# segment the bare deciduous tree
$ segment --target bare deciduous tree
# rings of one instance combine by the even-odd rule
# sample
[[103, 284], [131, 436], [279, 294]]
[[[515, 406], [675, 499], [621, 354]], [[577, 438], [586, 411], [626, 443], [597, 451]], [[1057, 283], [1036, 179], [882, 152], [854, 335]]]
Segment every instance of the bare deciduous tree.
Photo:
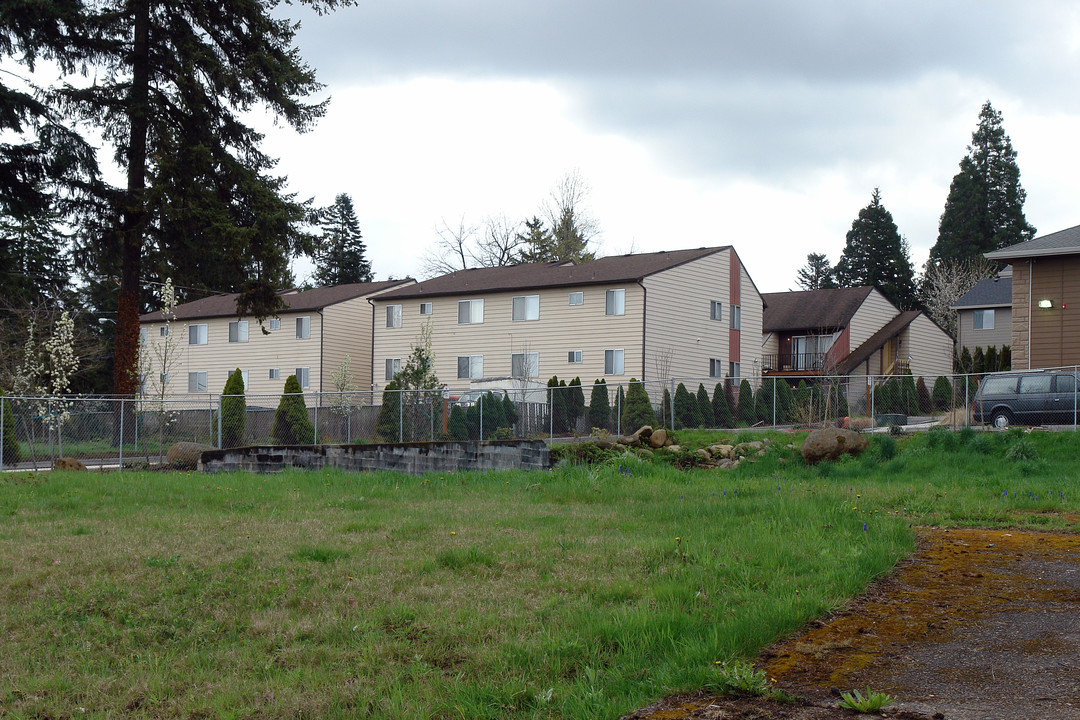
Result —
[[963, 260], [950, 260], [927, 264], [921, 282], [920, 291], [921, 299], [931, 318], [939, 325], [951, 333], [956, 332], [957, 312], [951, 309], [960, 298], [974, 287], [979, 281], [996, 276], [998, 266], [981, 256]]

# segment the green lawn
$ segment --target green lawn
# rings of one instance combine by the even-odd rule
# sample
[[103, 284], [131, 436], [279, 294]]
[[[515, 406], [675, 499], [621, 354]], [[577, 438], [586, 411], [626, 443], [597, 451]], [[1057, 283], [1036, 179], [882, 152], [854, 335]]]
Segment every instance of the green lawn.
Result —
[[[1074, 461], [1080, 446], [1077, 435], [933, 434], [903, 440], [879, 439], [862, 458], [808, 468], [786, 445], [792, 437], [778, 434], [768, 455], [732, 471], [689, 470], [624, 457], [593, 467], [564, 466], [550, 472], [428, 475], [293, 473], [271, 476], [150, 473], [8, 475], [0, 478], [0, 706], [13, 717], [136, 717], [615, 718], [670, 692], [700, 688], [709, 681], [718, 660], [751, 657], [764, 645], [841, 603], [913, 549], [912, 523], [1049, 526], [1076, 530], [1080, 495]], [[715, 441], [716, 435], [684, 433], [690, 445]]]

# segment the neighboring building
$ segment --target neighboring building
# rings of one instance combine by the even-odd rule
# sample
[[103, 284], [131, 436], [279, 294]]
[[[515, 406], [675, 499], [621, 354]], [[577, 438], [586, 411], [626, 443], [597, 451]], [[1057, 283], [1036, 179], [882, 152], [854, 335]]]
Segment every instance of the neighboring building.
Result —
[[952, 368], [953, 341], [950, 335], [919, 311], [900, 311], [873, 287], [849, 288], [763, 294], [765, 307], [762, 346], [764, 374], [769, 376], [848, 375], [892, 375], [910, 370], [914, 376], [950, 375]]
[[951, 308], [958, 312], [957, 328], [957, 346], [959, 350], [967, 349], [972, 354], [977, 347], [985, 348], [992, 347], [1000, 348], [1011, 344], [1012, 274], [1012, 270], [1009, 266], [997, 277], [982, 280], [958, 300]]
[[760, 371], [761, 296], [733, 248], [729, 246], [599, 258], [586, 264], [548, 263], [461, 270], [372, 298], [375, 310], [373, 386], [383, 387], [405, 360], [424, 323], [431, 323], [431, 341], [436, 374], [445, 383], [458, 389], [475, 381], [489, 388], [497, 378], [509, 389], [513, 381], [580, 378], [587, 391], [595, 379], [606, 378], [609, 383], [639, 379], [755, 377]]
[[[373, 320], [369, 297], [416, 282], [408, 279], [319, 288], [303, 291], [290, 290], [280, 293], [287, 308], [264, 322], [265, 334], [257, 321], [237, 318], [236, 293], [209, 297], [179, 305], [169, 328], [170, 334], [180, 333], [172, 347], [179, 358], [164, 386], [169, 395], [192, 393], [221, 393], [229, 374], [238, 368], [244, 372], [246, 394], [281, 394], [287, 376], [296, 374], [304, 390], [334, 391], [330, 377], [349, 354], [351, 375], [358, 390], [366, 390], [371, 374], [371, 332]], [[155, 358], [154, 346], [164, 347], [166, 327], [160, 310], [140, 316], [140, 328], [149, 358]], [[160, 365], [148, 371], [160, 373]]]
[[1026, 369], [1068, 366], [1080, 364], [1080, 225], [986, 254], [987, 259], [1010, 264], [1012, 268], [1011, 359], [1013, 369]]

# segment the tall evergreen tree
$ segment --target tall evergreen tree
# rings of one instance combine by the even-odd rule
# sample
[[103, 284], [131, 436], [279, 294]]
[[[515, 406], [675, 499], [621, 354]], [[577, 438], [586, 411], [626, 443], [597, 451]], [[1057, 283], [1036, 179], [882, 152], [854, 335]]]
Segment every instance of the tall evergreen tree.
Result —
[[943, 214], [940, 219], [938, 239], [930, 252], [931, 262], [972, 259], [988, 252], [1032, 239], [1037, 231], [1026, 220], [1023, 210], [1026, 194], [1020, 183], [1020, 175], [1011, 141], [1003, 130], [1002, 115], [987, 101], [980, 111], [979, 120], [966, 156], [960, 161], [960, 170], [953, 178]]
[[696, 399], [698, 412], [700, 417], [700, 426], [708, 428], [715, 427], [716, 423], [711, 400], [710, 399], [707, 391], [704, 387], [703, 383], [699, 383]]
[[524, 244], [517, 257], [517, 261], [526, 263], [537, 262], [571, 261], [577, 263], [587, 262], [595, 259], [595, 252], [590, 249], [590, 244], [598, 233], [596, 221], [584, 210], [584, 201], [590, 190], [582, 177], [575, 171], [564, 176], [551, 194], [551, 198], [545, 206], [546, 228], [534, 218], [526, 223], [526, 233], [522, 239]]
[[811, 253], [807, 255], [807, 264], [800, 268], [797, 274], [797, 284], [805, 291], [836, 287], [835, 272], [825, 254]]
[[913, 271], [906, 241], [902, 239], [890, 213], [882, 204], [879, 188], [874, 188], [871, 203], [860, 211], [846, 237], [846, 245], [836, 269], [836, 279], [840, 287], [874, 286], [894, 304], [902, 309], [914, 309], [918, 304]]
[[71, 288], [72, 266], [67, 246], [69, 239], [59, 228], [60, 217], [54, 212], [47, 212], [41, 215], [19, 219], [15, 216], [0, 216], [0, 299], [9, 307], [24, 304], [59, 303]]
[[[275, 12], [273, 3], [167, 3], [162, 0], [104, 0], [92, 4], [60, 0], [5, 15], [0, 51], [9, 57], [25, 48], [25, 37], [49, 37], [49, 45], [39, 47], [42, 56], [57, 60], [62, 74], [69, 75], [85, 67], [93, 69], [91, 82], [64, 83], [46, 92], [49, 106], [59, 108], [68, 119], [90, 123], [111, 146], [125, 176], [122, 187], [101, 189], [81, 228], [78, 263], [120, 276], [113, 389], [122, 395], [135, 392], [143, 272], [172, 276], [180, 286], [196, 284], [179, 268], [201, 263], [202, 275], [229, 280], [217, 290], [239, 289], [238, 313], [264, 318], [283, 306], [274, 286], [288, 278], [288, 260], [293, 254], [310, 249], [310, 237], [299, 228], [307, 214], [305, 206], [284, 192], [284, 179], [270, 175], [275, 161], [260, 150], [263, 135], [247, 125], [243, 114], [258, 104], [302, 132], [325, 112], [325, 103], [306, 100], [322, 88], [293, 45], [297, 24]], [[48, 22], [61, 13], [70, 49], [63, 50]], [[353, 0], [304, 0], [319, 13], [350, 4]], [[23, 53], [13, 59], [31, 68], [36, 56]]]
[[589, 425], [593, 428], [607, 429], [610, 423], [610, 406], [607, 387], [605, 380], [601, 379], [595, 381], [591, 392], [588, 413]]
[[319, 224], [322, 231], [315, 249], [315, 270], [313, 279], [316, 286], [322, 287], [373, 281], [372, 267], [366, 256], [366, 251], [351, 197], [343, 193], [338, 195], [332, 205], [322, 210]]
[[714, 388], [713, 395], [711, 402], [713, 410], [714, 419], [717, 427], [724, 428], [730, 428], [735, 426], [723, 383], [717, 382]]

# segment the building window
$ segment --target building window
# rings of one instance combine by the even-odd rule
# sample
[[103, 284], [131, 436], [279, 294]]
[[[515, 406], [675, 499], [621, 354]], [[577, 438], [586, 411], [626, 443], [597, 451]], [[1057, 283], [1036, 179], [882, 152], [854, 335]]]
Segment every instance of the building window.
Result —
[[207, 344], [207, 324], [194, 324], [189, 326], [189, 345], [203, 345]]
[[741, 306], [735, 305], [730, 305], [730, 328], [734, 330], [741, 330]]
[[583, 362], [583, 351], [579, 350], [568, 351], [568, 363], [574, 364], [578, 364]]
[[605, 315], [625, 315], [625, 289], [606, 290], [606, 298]]
[[233, 321], [229, 323], [229, 343], [244, 343], [248, 342], [248, 321]]
[[159, 329], [159, 333], [160, 337], [168, 337], [170, 330], [168, 325], [164, 325]]
[[301, 389], [308, 389], [310, 386], [310, 367], [297, 367], [295, 374]]
[[139, 332], [140, 344], [146, 344], [148, 337], [148, 330], [146, 327], [142, 327]]
[[973, 314], [973, 329], [994, 329], [994, 309], [987, 309], [985, 310], [975, 310]]
[[247, 370], [241, 370], [242, 381], [245, 391], [249, 388], [249, 375]]
[[280, 368], [270, 368], [269, 371], [269, 380], [280, 380]]
[[512, 306], [512, 321], [533, 321], [539, 319], [539, 295], [531, 295], [529, 296], [519, 296], [513, 297]]
[[386, 305], [386, 328], [401, 328], [402, 324], [402, 307], [400, 304]]
[[711, 320], [718, 321], [723, 321], [723, 311], [722, 313], [723, 303], [716, 301], [711, 301], [710, 314]]
[[568, 294], [569, 303], [568, 304], [572, 306], [575, 305], [583, 305], [583, 292], [572, 292]]
[[310, 316], [296, 317], [296, 339], [306, 339], [310, 338]]
[[198, 393], [207, 392], [208, 384], [208, 376], [207, 372], [188, 372], [188, 392], [193, 393]]
[[162, 387], [164, 387], [168, 384], [170, 376], [168, 372], [159, 374], [159, 379]]
[[420, 302], [419, 305], [419, 315], [432, 315], [433, 306], [432, 302]]
[[400, 358], [388, 358], [385, 362], [385, 380], [389, 382], [394, 379], [394, 376], [401, 370], [401, 362]]
[[719, 359], [710, 359], [709, 378], [723, 378], [723, 361]]
[[512, 355], [511, 369], [513, 377], [538, 377], [538, 353], [516, 353]]
[[729, 362], [729, 377], [737, 381], [740, 377], [740, 362]]
[[620, 349], [614, 350], [605, 350], [605, 375], [622, 375], [624, 372], [624, 350]]
[[458, 306], [458, 324], [479, 324], [483, 323], [484, 309], [484, 299], [474, 299], [470, 300], [459, 301]]
[[272, 331], [275, 330], [279, 330], [281, 326], [281, 322], [280, 318], [270, 318], [268, 322], [268, 329]]
[[483, 377], [483, 355], [473, 355], [469, 356], [457, 356], [457, 379], [479, 379]]

